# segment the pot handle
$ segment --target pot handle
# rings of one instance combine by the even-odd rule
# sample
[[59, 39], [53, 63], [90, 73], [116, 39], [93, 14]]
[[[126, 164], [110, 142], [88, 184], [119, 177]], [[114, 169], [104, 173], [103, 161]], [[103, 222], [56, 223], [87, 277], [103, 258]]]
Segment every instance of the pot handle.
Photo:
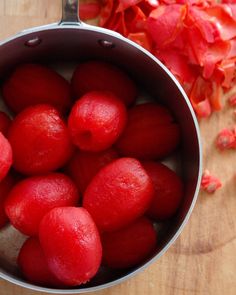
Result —
[[62, 18], [59, 24], [62, 25], [81, 25], [81, 22], [79, 18], [78, 12], [79, 4], [79, 0], [62, 0]]

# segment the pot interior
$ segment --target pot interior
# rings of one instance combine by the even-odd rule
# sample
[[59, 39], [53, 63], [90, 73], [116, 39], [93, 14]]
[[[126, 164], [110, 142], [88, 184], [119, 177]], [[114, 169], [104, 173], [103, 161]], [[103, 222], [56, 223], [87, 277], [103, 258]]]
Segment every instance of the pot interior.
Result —
[[[84, 26], [77, 28], [72, 26], [62, 27], [53, 26], [25, 33], [5, 43], [0, 44], [0, 83], [4, 80], [17, 64], [28, 62], [38, 62], [52, 66], [69, 80], [73, 69], [80, 61], [97, 59], [111, 62], [123, 69], [135, 80], [140, 90], [140, 101], [152, 98], [165, 105], [170, 109], [181, 127], [182, 140], [178, 151], [163, 161], [183, 177], [185, 187], [185, 193], [182, 205], [175, 217], [166, 223], [156, 225], [158, 231], [159, 241], [156, 251], [147, 261], [133, 269], [117, 271], [102, 268], [94, 279], [89, 283], [76, 289], [76, 293], [80, 290], [91, 291], [100, 287], [107, 287], [103, 284], [111, 283], [128, 276], [144, 266], [153, 259], [159, 257], [168, 247], [171, 242], [179, 233], [182, 226], [191, 210], [197, 194], [201, 164], [201, 159], [198, 129], [196, 119], [183, 91], [173, 77], [162, 65], [149, 54], [116, 34], [101, 29]], [[19, 273], [16, 264], [16, 256], [25, 238], [9, 225], [0, 232], [0, 271], [3, 277], [10, 280], [29, 287]], [[1, 99], [0, 108], [6, 109]], [[45, 287], [44, 291], [51, 291]]]

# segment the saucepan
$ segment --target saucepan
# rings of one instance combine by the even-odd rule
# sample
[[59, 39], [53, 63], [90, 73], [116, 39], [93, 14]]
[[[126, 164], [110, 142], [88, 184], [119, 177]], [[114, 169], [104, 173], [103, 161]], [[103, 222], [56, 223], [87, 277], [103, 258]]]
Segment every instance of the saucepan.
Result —
[[[10, 225], [3, 229], [0, 234], [0, 277], [8, 281], [26, 288], [44, 292], [62, 294], [90, 292], [109, 287], [122, 282], [140, 272], [163, 255], [180, 234], [192, 211], [198, 195], [200, 183], [202, 166], [201, 161], [201, 147], [198, 123], [193, 110], [185, 93], [176, 79], [161, 62], [146, 50], [140, 46], [117, 33], [106, 29], [85, 24], [78, 19], [78, 1], [72, 0], [62, 0], [62, 18], [60, 22], [44, 26], [28, 29], [0, 43], [0, 83], [17, 64], [32, 62], [55, 64], [71, 64], [86, 60], [92, 60], [96, 59], [110, 62], [124, 69], [135, 81], [138, 86], [169, 108], [180, 125], [182, 137], [181, 145], [178, 151], [169, 161], [173, 165], [177, 166], [184, 180], [185, 188], [184, 199], [176, 216], [161, 229], [159, 236], [159, 242], [154, 254], [136, 268], [120, 271], [100, 270], [96, 277], [87, 284], [71, 289], [61, 289], [45, 288], [28, 283], [20, 274], [16, 266], [16, 254], [25, 238], [17, 233]], [[0, 107], [4, 106], [0, 99]]]

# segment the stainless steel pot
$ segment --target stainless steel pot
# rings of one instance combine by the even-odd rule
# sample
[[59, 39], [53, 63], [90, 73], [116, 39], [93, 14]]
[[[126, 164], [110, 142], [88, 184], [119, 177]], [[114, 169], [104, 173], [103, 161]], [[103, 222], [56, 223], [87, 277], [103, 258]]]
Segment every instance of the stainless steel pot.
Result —
[[99, 59], [109, 61], [120, 66], [132, 76], [140, 87], [171, 109], [181, 127], [182, 135], [182, 140], [178, 155], [181, 165], [181, 171], [185, 184], [185, 192], [184, 201], [177, 215], [165, 227], [164, 234], [160, 236], [158, 247], [152, 257], [134, 269], [119, 271], [110, 271], [102, 268], [96, 277], [88, 284], [71, 289], [53, 289], [40, 287], [27, 282], [20, 276], [14, 263], [17, 248], [16, 233], [9, 226], [0, 233], [0, 245], [5, 244], [10, 253], [9, 255], [0, 249], [0, 277], [18, 285], [34, 290], [60, 294], [91, 292], [112, 286], [124, 281], [145, 268], [160, 257], [178, 237], [189, 217], [196, 201], [200, 183], [201, 171], [201, 148], [198, 124], [193, 110], [185, 93], [175, 78], [160, 61], [143, 48], [131, 41], [112, 31], [82, 23], [77, 17], [78, 2], [74, 0], [62, 0], [63, 9], [62, 20], [58, 23], [39, 27], [26, 30], [0, 43], [0, 77], [1, 81], [18, 63], [33, 62], [44, 62], [65, 61], [74, 62], [89, 59]]

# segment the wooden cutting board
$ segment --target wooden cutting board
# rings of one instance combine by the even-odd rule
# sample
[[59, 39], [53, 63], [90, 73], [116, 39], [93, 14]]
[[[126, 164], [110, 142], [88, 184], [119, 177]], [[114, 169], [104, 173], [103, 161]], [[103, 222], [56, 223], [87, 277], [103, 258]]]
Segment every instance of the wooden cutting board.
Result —
[[[236, 151], [227, 151], [220, 154], [215, 148], [214, 142], [218, 131], [225, 127], [235, 124], [235, 118], [232, 110], [226, 104], [227, 97], [223, 97], [224, 109], [219, 113], [213, 114], [210, 119], [200, 121], [202, 137], [204, 160], [204, 167], [208, 169], [222, 180], [224, 186], [218, 192], [211, 196], [201, 192], [197, 204], [189, 221], [180, 237], [164, 256], [144, 271], [135, 277], [119, 285], [103, 291], [98, 292], [95, 294], [112, 295], [120, 294], [127, 295], [154, 295], [209, 294], [220, 295], [224, 294], [231, 295], [236, 295], [236, 260], [235, 256], [236, 250], [236, 171]], [[61, 9], [61, 0], [0, 0], [0, 39], [7, 37], [25, 28], [54, 22], [60, 19]], [[21, 288], [0, 280], [0, 295], [20, 295], [41, 294]]]

